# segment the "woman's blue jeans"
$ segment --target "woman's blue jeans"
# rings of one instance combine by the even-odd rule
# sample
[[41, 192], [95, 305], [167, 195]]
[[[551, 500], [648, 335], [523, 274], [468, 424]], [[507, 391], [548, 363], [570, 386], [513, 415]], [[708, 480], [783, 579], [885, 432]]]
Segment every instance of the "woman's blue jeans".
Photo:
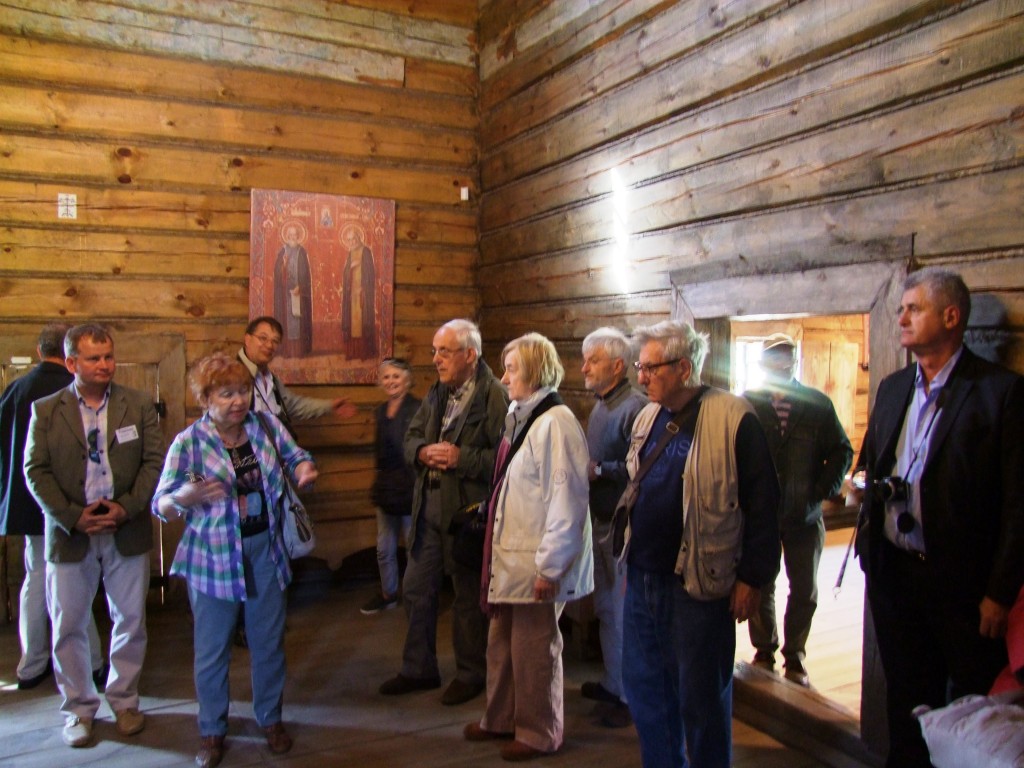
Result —
[[286, 612], [286, 592], [281, 589], [269, 549], [269, 532], [242, 539], [244, 572], [246, 584], [246, 600], [242, 602], [215, 598], [198, 591], [190, 585], [189, 592], [194, 618], [195, 685], [199, 704], [200, 736], [223, 735], [227, 732], [229, 701], [229, 665], [238, 611], [244, 610], [252, 679], [254, 717], [261, 727], [280, 723], [285, 675], [284, 635]]

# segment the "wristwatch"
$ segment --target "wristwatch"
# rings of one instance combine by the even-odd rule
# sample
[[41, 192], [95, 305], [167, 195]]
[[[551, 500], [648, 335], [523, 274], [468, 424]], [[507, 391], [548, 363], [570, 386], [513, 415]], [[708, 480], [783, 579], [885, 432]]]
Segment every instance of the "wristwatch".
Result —
[[594, 472], [595, 477], [600, 478], [602, 475], [602, 466], [599, 462], [595, 463]]

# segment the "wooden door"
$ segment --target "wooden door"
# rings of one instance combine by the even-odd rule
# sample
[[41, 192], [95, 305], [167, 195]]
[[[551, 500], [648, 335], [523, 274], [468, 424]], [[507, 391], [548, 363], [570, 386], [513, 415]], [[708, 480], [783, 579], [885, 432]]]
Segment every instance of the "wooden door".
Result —
[[834, 341], [805, 340], [802, 344], [801, 355], [801, 367], [799, 379], [804, 384], [824, 392], [833, 403], [839, 420], [848, 436], [854, 434], [856, 418], [856, 398], [859, 357], [858, 345], [850, 342]]

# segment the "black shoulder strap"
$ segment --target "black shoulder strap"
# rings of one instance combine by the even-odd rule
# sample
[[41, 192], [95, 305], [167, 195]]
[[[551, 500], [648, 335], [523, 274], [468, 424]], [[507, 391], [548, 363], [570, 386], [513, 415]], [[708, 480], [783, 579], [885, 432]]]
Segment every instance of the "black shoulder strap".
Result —
[[513, 442], [497, 477], [498, 480], [503, 476], [512, 459], [515, 454], [523, 444], [531, 427], [538, 417], [555, 406], [565, 404], [557, 392], [552, 392], [539, 403], [535, 407], [521, 430]]
[[682, 424], [702, 398], [702, 394], [690, 400], [666, 425], [664, 431], [650, 453], [644, 459], [639, 466], [636, 476], [630, 481], [637, 486], [653, 465], [660, 454], [671, 440], [680, 430]]

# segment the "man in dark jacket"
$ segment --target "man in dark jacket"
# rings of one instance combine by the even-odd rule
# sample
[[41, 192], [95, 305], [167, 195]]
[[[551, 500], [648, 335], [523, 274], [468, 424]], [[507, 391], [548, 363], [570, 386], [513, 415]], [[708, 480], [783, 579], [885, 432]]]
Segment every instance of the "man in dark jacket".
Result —
[[[824, 393], [801, 384], [794, 377], [797, 359], [795, 342], [782, 333], [767, 338], [762, 351], [761, 364], [766, 380], [766, 387], [745, 393], [766, 433], [782, 491], [779, 520], [783, 559], [789, 584], [789, 593], [785, 611], [783, 654], [786, 678], [805, 687], [810, 683], [803, 664], [813, 616], [817, 605], [817, 570], [824, 544], [825, 533], [821, 501], [837, 494], [854, 457], [852, 447], [839, 421], [832, 403]], [[753, 664], [773, 672], [779, 641], [775, 604], [775, 582], [762, 589], [759, 609], [750, 621], [749, 634], [756, 651]]]
[[[64, 365], [63, 340], [70, 325], [56, 323], [45, 326], [40, 335], [37, 348], [40, 364], [8, 386], [0, 400], [0, 527], [0, 536], [25, 536], [25, 576], [20, 594], [19, 631], [22, 653], [17, 669], [18, 688], [24, 690], [37, 687], [51, 672], [51, 652], [48, 634], [49, 618], [46, 605], [45, 586], [44, 519], [39, 506], [27, 488], [23, 468], [23, 459], [31, 413], [31, 404], [36, 400], [65, 388], [73, 378]], [[93, 670], [102, 670], [99, 640], [94, 621], [89, 631]]]
[[986, 693], [1007, 661], [1005, 638], [1009, 611], [1024, 582], [1024, 515], [1024, 377], [976, 356], [962, 343], [971, 307], [970, 295], [959, 274], [928, 267], [907, 276], [898, 318], [901, 345], [914, 354], [917, 362], [881, 381], [860, 456], [869, 482], [861, 514], [867, 519], [866, 534], [858, 542], [882, 665], [886, 675], [889, 734], [888, 768], [926, 768], [932, 764], [921, 731], [911, 711], [920, 704], [936, 708], [961, 695]]
[[451, 575], [454, 591], [452, 638], [457, 674], [441, 698], [444, 705], [455, 705], [470, 700], [484, 691], [486, 667], [487, 620], [479, 606], [481, 573], [457, 563], [452, 558], [453, 535], [448, 530], [458, 509], [486, 498], [509, 403], [507, 393], [480, 356], [482, 347], [479, 329], [470, 320], [449, 320], [434, 335], [432, 353], [439, 380], [429, 390], [410, 425], [404, 441], [406, 461], [417, 470], [412, 511], [412, 541], [402, 590], [409, 623], [400, 673], [380, 686], [382, 695], [398, 695], [441, 686], [436, 649], [437, 619], [443, 575]]

